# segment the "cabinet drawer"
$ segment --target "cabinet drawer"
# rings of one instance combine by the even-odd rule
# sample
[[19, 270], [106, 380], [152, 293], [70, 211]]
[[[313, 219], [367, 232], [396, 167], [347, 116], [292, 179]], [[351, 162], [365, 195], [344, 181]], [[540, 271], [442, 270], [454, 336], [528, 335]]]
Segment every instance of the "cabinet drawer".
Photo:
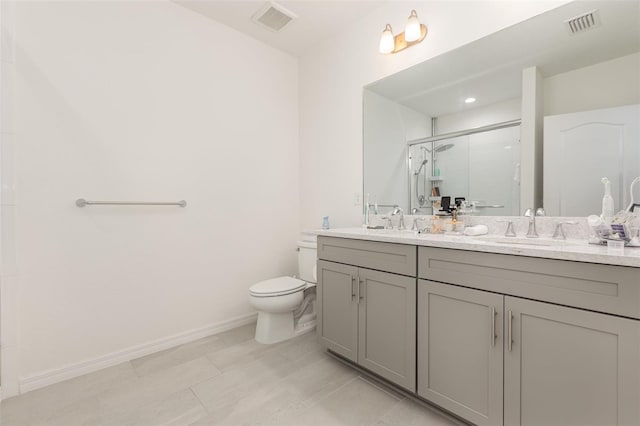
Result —
[[417, 257], [416, 246], [400, 244], [358, 240], [342, 238], [319, 236], [317, 245], [318, 259], [326, 260], [388, 272], [411, 276], [415, 277]]
[[581, 308], [640, 319], [640, 268], [636, 268], [507, 255], [425, 247], [419, 247], [418, 256], [418, 273], [420, 278], [459, 285]]

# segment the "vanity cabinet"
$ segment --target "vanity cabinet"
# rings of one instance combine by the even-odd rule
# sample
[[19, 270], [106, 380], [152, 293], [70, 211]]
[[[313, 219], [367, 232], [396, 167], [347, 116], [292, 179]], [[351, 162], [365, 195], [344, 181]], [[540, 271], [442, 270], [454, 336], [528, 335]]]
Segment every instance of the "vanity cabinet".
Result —
[[[384, 243], [359, 245], [357, 241], [329, 239], [321, 237], [318, 241], [319, 250], [317, 300], [317, 330], [321, 343], [328, 349], [362, 366], [384, 378], [410, 391], [415, 393], [416, 379], [416, 280], [415, 276], [416, 248]], [[373, 252], [380, 259], [379, 270], [362, 267], [359, 258], [364, 255], [360, 251]], [[413, 277], [384, 271], [391, 265], [392, 269], [406, 271], [407, 263], [413, 266]], [[330, 244], [335, 251], [342, 251], [344, 257], [326, 255], [326, 248]], [[343, 260], [355, 263], [350, 265], [336, 262]], [[321, 256], [332, 257], [332, 261], [322, 260]], [[413, 257], [413, 261], [405, 262], [404, 257]], [[366, 266], [376, 266], [368, 262]]]
[[578, 262], [493, 253], [321, 236], [318, 240], [317, 330], [322, 344], [328, 349], [427, 400], [475, 424], [496, 426], [593, 425], [640, 425], [640, 268]]
[[[419, 277], [433, 276], [451, 283], [444, 283], [420, 279], [418, 286], [418, 395], [478, 425], [640, 425], [640, 320], [506, 295], [522, 287], [526, 294], [544, 300], [561, 291], [566, 296], [573, 292], [573, 305], [592, 304], [603, 310], [622, 310], [635, 313], [634, 300], [619, 300], [619, 293], [633, 294], [633, 287], [640, 286], [637, 270], [621, 267], [608, 270], [615, 274], [606, 278], [602, 272], [586, 275], [594, 265], [551, 261], [547, 267], [536, 274], [529, 272], [547, 260], [497, 255], [491, 260], [496, 265], [488, 269], [486, 264], [487, 254], [421, 247], [419, 253]], [[607, 304], [597, 304], [597, 298], [607, 299]]]

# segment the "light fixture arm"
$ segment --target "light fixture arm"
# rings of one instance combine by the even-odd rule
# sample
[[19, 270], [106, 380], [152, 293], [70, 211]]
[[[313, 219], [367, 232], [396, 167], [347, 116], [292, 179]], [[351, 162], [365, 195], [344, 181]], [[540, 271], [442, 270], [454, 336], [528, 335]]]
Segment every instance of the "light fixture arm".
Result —
[[423, 41], [427, 34], [427, 28], [424, 24], [420, 24], [421, 35], [420, 38], [414, 41], [408, 42], [405, 39], [405, 32], [399, 34], [394, 37], [394, 43], [395, 41], [394, 50], [390, 53], [397, 53], [409, 47], [419, 43]]

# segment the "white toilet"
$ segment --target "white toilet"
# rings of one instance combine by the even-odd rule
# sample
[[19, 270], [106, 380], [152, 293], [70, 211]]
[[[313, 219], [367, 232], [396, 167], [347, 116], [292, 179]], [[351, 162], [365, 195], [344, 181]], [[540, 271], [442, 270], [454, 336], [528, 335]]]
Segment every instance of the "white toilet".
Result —
[[298, 246], [298, 266], [299, 278], [284, 276], [260, 282], [251, 286], [249, 290], [249, 302], [258, 312], [255, 340], [260, 343], [269, 344], [283, 341], [315, 329], [316, 319], [315, 309], [316, 263], [317, 243], [313, 241], [299, 241]]

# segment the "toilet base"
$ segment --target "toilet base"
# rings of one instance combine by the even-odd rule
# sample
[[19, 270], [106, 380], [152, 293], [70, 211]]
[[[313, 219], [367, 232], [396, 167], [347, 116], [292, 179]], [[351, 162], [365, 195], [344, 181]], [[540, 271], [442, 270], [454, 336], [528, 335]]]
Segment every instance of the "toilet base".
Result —
[[292, 312], [280, 313], [273, 313], [260, 311], [258, 314], [258, 319], [256, 327], [255, 338], [256, 341], [263, 344], [271, 344], [280, 342], [314, 330], [316, 325], [315, 314], [303, 315], [294, 327], [294, 318]]

